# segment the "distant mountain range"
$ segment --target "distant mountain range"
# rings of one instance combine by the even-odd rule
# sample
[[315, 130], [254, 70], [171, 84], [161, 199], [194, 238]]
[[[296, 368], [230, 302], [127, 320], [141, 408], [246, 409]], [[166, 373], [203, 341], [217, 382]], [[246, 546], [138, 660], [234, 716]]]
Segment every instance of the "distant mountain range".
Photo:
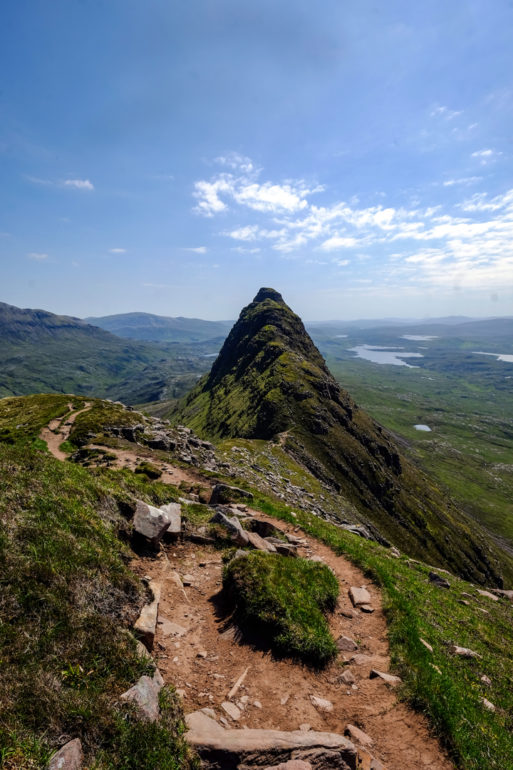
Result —
[[141, 340], [167, 342], [194, 343], [218, 338], [222, 341], [226, 337], [234, 321], [208, 321], [200, 319], [179, 317], [173, 318], [138, 312], [98, 317], [92, 317], [85, 319], [86, 322], [92, 324], [120, 337]]
[[77, 318], [57, 315], [42, 310], [22, 309], [0, 302], [0, 396], [19, 395], [46, 392], [59, 392], [122, 399], [129, 403], [157, 400], [164, 394], [168, 397], [174, 395], [172, 384], [176, 376], [185, 376], [189, 388], [198, 375], [207, 369], [209, 364], [200, 351], [196, 355], [172, 345], [163, 346], [156, 343], [123, 339]]

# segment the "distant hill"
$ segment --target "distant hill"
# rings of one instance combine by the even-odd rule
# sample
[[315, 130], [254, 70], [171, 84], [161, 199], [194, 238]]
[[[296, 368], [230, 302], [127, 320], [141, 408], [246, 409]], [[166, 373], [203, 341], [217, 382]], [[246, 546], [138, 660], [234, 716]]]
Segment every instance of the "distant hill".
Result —
[[52, 314], [43, 310], [22, 309], [0, 302], [0, 396], [17, 395], [45, 392], [73, 393], [124, 399], [127, 404], [147, 400], [157, 400], [163, 396], [178, 395], [168, 385], [176, 375], [185, 376], [189, 387], [193, 384], [189, 375], [201, 373], [208, 368], [208, 360], [199, 355], [189, 356], [177, 347], [146, 343], [123, 339], [77, 318]]
[[208, 340], [224, 340], [234, 321], [208, 321], [194, 318], [176, 317], [167, 317], [139, 312], [132, 313], [113, 315], [102, 317], [92, 317], [84, 320], [89, 323], [93, 324], [120, 337], [140, 340], [153, 341], [188, 343], [201, 342]]
[[498, 558], [485, 538], [426, 476], [406, 458], [390, 435], [361, 409], [334, 379], [299, 318], [273, 289], [261, 289], [252, 303], [243, 309], [210, 371], [184, 400], [174, 417], [205, 437], [213, 439], [234, 438], [278, 440], [293, 457], [354, 505], [368, 524], [411, 554], [432, 560], [470, 578], [497, 582]]

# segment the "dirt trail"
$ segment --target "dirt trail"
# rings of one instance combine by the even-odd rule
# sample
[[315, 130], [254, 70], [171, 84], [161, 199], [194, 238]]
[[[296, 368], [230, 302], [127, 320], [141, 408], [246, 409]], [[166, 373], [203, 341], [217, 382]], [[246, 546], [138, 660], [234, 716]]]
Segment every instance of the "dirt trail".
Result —
[[[300, 550], [300, 556], [318, 556], [333, 569], [340, 582], [339, 605], [330, 622], [333, 637], [348, 636], [359, 645], [354, 653], [343, 653], [327, 668], [320, 672], [290, 661], [275, 659], [270, 653], [241, 642], [223, 611], [220, 594], [222, 569], [221, 552], [211, 547], [179, 542], [166, 548], [157, 558], [137, 558], [132, 561], [132, 569], [141, 576], [148, 576], [163, 583], [154, 653], [165, 681], [181, 690], [186, 713], [205, 707], [213, 708], [218, 716], [228, 719], [230, 727], [295, 730], [307, 724], [314, 730], [342, 733], [347, 723], [357, 726], [370, 736], [374, 742], [368, 749], [391, 770], [450, 770], [454, 767], [429, 731], [427, 720], [398, 701], [393, 689], [379, 679], [368, 679], [371, 667], [388, 673], [390, 666], [386, 624], [379, 589], [367, 582], [362, 572], [343, 557], [338, 557], [327, 547], [292, 526], [255, 511], [249, 511], [253, 515], [271, 522], [284, 531], [301, 536], [307, 542]], [[52, 454], [60, 460], [68, 458], [58, 447], [68, 437], [73, 423], [78, 415], [89, 408], [88, 403], [82, 410], [51, 422], [40, 434]], [[187, 469], [159, 462], [163, 472], [161, 481], [175, 485], [182, 481], [209, 486], [209, 482]], [[116, 455], [115, 466], [133, 468], [149, 456], [144, 452], [89, 445]], [[365, 586], [371, 594], [374, 613], [366, 614], [353, 609], [348, 594], [349, 586]], [[221, 707], [232, 687], [247, 668], [247, 675], [233, 699], [242, 712], [239, 722], [231, 721]], [[311, 694], [329, 700], [334, 705], [331, 713], [321, 712], [311, 703]], [[341, 682], [341, 674], [348, 669], [354, 674], [354, 685]], [[185, 588], [176, 578], [177, 574], [188, 579]]]
[[156, 466], [162, 471], [162, 475], [157, 479], [161, 482], [177, 486], [182, 481], [192, 484], [200, 484], [204, 487], [210, 486], [202, 476], [181, 467], [173, 466], [169, 463], [155, 460], [148, 451], [141, 447], [141, 452], [129, 449], [121, 449], [109, 447], [98, 444], [87, 444], [86, 449], [97, 449], [115, 455], [116, 459], [110, 462], [110, 466], [116, 468], [124, 468], [133, 470], [142, 462], [150, 460], [152, 464]]
[[[348, 722], [365, 731], [375, 741], [369, 750], [391, 770], [450, 770], [453, 766], [429, 732], [427, 721], [398, 701], [393, 690], [380, 679], [368, 679], [371, 667], [388, 673], [390, 664], [386, 623], [381, 607], [380, 591], [365, 580], [363, 573], [344, 558], [336, 556], [330, 549], [289, 526], [256, 512], [251, 513], [272, 522], [282, 529], [305, 537], [307, 544], [300, 555], [318, 555], [335, 571], [341, 586], [339, 606], [332, 619], [331, 626], [335, 639], [343, 635], [356, 641], [359, 649], [354, 653], [344, 653], [324, 671], [318, 672], [289, 660], [275, 660], [271, 654], [238, 641], [235, 630], [223, 616], [219, 603], [222, 571], [221, 554], [212, 547], [181, 543], [168, 547], [158, 560], [138, 559], [132, 566], [141, 576], [149, 575], [163, 582], [158, 628], [154, 652], [165, 680], [182, 691], [186, 713], [205, 707], [213, 707], [218, 717], [227, 717], [221, 706], [238, 677], [249, 667], [246, 677], [233, 700], [243, 711], [239, 722], [229, 721], [231, 727], [257, 727], [295, 731], [303, 724], [309, 724], [313, 730], [341, 733]], [[368, 615], [353, 609], [347, 593], [351, 585], [367, 585], [376, 612]], [[334, 707], [332, 713], [321, 713], [311, 704], [311, 694], [331, 701]], [[355, 684], [344, 684], [339, 677], [347, 668], [354, 674]], [[189, 576], [191, 585], [183, 588], [176, 582], [176, 574]], [[344, 665], [354, 655], [362, 656]], [[341, 612], [352, 613], [353, 617], [345, 617]]]
[[[39, 438], [46, 442], [48, 449], [53, 456], [62, 461], [66, 460], [69, 454], [64, 452], [60, 449], [60, 445], [69, 438], [72, 426], [77, 417], [91, 408], [91, 404], [87, 401], [83, 408], [69, 415], [64, 415], [63, 417], [54, 419], [45, 427], [41, 431]], [[69, 402], [68, 406], [70, 413], [73, 409], [73, 405]]]

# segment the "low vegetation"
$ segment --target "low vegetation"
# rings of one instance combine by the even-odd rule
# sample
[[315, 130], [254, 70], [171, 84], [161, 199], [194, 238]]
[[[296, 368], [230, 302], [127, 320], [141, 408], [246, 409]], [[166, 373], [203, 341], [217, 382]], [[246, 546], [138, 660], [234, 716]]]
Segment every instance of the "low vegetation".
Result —
[[235, 613], [238, 624], [245, 632], [257, 633], [261, 642], [269, 644], [275, 653], [300, 659], [320, 667], [324, 665], [336, 655], [337, 649], [329, 629], [325, 614], [334, 611], [339, 591], [338, 581], [326, 565], [302, 559], [287, 558], [262, 552], [252, 552], [234, 559], [226, 566], [223, 577], [223, 585], [235, 604]]
[[[182, 715], [173, 691], [167, 687], [162, 696], [162, 720], [157, 726], [139, 722], [129, 707], [121, 707], [117, 698], [143, 674], [151, 672], [146, 661], [137, 656], [135, 641], [128, 631], [145, 599], [140, 583], [126, 566], [129, 554], [118, 537], [128, 527], [119, 512], [134, 493], [150, 501], [167, 501], [174, 496], [172, 489], [126, 472], [99, 470], [92, 473], [71, 463], [60, 463], [46, 453], [22, 444], [18, 447], [0, 442], [0, 557], [2, 589], [0, 596], [0, 766], [14, 770], [45, 767], [50, 756], [63, 742], [62, 736], [80, 737], [90, 769], [152, 770], [157, 767], [167, 770], [194, 766], [183, 738]], [[50, 408], [43, 398], [42, 411]]]
[[[381, 587], [389, 628], [390, 649], [394, 672], [403, 678], [401, 694], [414, 707], [427, 715], [441, 740], [448, 748], [458, 767], [467, 770], [511, 770], [513, 765], [513, 606], [506, 598], [495, 601], [480, 594], [474, 585], [454, 576], [442, 575], [450, 582], [450, 589], [439, 588], [429, 581], [430, 567], [406, 557], [393, 558], [388, 549], [344, 531], [309, 513], [290, 510], [286, 505], [256, 492], [253, 506], [273, 516], [301, 526], [304, 530], [356, 564]], [[468, 660], [450, 653], [451, 644], [469, 648], [480, 656]], [[489, 700], [495, 707], [495, 712], [488, 711], [481, 698]], [[432, 653], [425, 647], [421, 638], [433, 647]], [[489, 677], [491, 684], [485, 684], [483, 676]]]

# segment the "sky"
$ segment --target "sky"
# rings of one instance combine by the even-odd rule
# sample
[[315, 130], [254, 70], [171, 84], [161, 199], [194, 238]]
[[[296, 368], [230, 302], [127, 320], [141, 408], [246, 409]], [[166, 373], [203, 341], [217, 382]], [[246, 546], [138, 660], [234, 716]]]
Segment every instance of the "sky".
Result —
[[513, 315], [513, 7], [511, 0], [387, 0], [174, 0], [20, 0], [3, 4], [0, 35], [0, 301], [82, 317], [136, 311], [214, 319], [233, 319], [262, 286], [273, 286], [305, 320], [461, 315], [482, 316]]

